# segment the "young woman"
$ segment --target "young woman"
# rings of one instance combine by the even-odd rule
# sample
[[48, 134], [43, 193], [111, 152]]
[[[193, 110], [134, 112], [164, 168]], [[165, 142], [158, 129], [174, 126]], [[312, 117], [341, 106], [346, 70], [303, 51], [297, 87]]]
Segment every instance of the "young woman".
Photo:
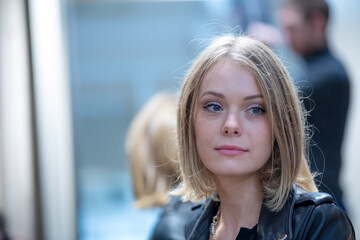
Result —
[[206, 203], [195, 206], [185, 229], [185, 239], [355, 239], [354, 232], [348, 217], [334, 202], [331, 196], [325, 193], [318, 193], [306, 159], [306, 147], [307, 138], [304, 125], [304, 117], [298, 95], [286, 70], [274, 53], [265, 45], [249, 38], [227, 35], [215, 39], [197, 58], [187, 74], [180, 93], [178, 112], [178, 137], [179, 157], [183, 180], [183, 184], [178, 193], [183, 195], [184, 200], [199, 201], [206, 198]]

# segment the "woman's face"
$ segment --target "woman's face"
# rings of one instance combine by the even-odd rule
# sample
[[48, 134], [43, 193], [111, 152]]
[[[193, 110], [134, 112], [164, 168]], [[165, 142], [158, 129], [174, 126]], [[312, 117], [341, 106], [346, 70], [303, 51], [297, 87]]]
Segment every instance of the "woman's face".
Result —
[[270, 120], [265, 108], [265, 103], [258, 85], [251, 73], [246, 69], [234, 64], [230, 59], [224, 58], [218, 62], [208, 70], [203, 79], [201, 84], [199, 93], [196, 100], [194, 124], [195, 128], [196, 142], [198, 153], [204, 165], [217, 176], [245, 176], [256, 174], [261, 167], [265, 164], [270, 157], [273, 146], [272, 135]]

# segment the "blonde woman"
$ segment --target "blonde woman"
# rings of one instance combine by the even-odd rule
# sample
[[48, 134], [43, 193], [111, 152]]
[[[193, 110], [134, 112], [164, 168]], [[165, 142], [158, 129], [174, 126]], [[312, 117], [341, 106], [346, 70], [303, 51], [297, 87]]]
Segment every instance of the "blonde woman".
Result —
[[176, 139], [176, 100], [173, 95], [166, 93], [158, 93], [150, 99], [135, 117], [130, 127], [127, 138], [127, 151], [129, 158], [132, 172], [133, 188], [136, 200], [135, 204], [140, 208], [151, 208], [159, 206], [163, 207], [163, 211], [153, 233], [152, 239], [157, 240], [179, 240], [184, 239], [184, 225], [188, 215], [190, 214], [190, 203], [183, 203], [178, 196], [170, 198], [169, 191], [178, 184], [180, 174], [177, 160]]
[[178, 192], [186, 200], [199, 201], [207, 198], [207, 203], [194, 207], [185, 229], [185, 239], [208, 239], [355, 239], [353, 228], [347, 216], [336, 204], [330, 195], [318, 192], [306, 160], [306, 148], [307, 136], [304, 129], [304, 117], [298, 95], [286, 70], [274, 53], [265, 45], [249, 38], [227, 35], [215, 39], [197, 58], [188, 72], [181, 89], [178, 108], [178, 137], [179, 157], [182, 175], [184, 182]]

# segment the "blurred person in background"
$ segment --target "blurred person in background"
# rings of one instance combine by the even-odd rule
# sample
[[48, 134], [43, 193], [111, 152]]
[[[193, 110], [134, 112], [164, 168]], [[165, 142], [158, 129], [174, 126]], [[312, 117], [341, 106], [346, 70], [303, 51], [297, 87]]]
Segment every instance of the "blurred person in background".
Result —
[[184, 239], [184, 225], [191, 208], [192, 203], [183, 203], [178, 196], [171, 197], [168, 192], [179, 183], [180, 179], [179, 165], [177, 161], [176, 134], [176, 100], [174, 96], [166, 93], [158, 93], [149, 100], [137, 114], [133, 120], [128, 133], [127, 140], [127, 151], [129, 158], [132, 172], [133, 188], [136, 200], [136, 205], [140, 208], [151, 208], [159, 206], [163, 207], [163, 211], [152, 235], [151, 239], [156, 240], [179, 240]]
[[304, 78], [294, 80], [303, 94], [304, 100], [304, 104], [308, 112], [307, 120], [313, 128], [312, 144], [310, 154], [311, 170], [319, 173], [317, 180], [320, 190], [328, 192], [333, 195], [340, 206], [345, 209], [343, 202], [343, 191], [339, 184], [339, 175], [341, 168], [342, 157], [341, 150], [348, 111], [350, 95], [350, 85], [348, 77], [343, 65], [333, 54], [329, 47], [327, 36], [327, 28], [330, 15], [329, 4], [324, 0], [287, 0], [282, 6], [279, 12], [280, 20], [283, 27], [285, 39], [294, 51], [304, 59], [306, 65]]

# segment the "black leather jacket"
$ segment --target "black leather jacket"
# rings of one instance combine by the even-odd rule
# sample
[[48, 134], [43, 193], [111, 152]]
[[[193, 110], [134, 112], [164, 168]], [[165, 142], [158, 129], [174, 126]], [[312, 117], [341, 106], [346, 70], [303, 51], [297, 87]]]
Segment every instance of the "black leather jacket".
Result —
[[[257, 228], [256, 240], [276, 240], [280, 239], [293, 240], [327, 240], [331, 239], [342, 240], [350, 240], [355, 239], [355, 233], [352, 225], [346, 214], [340, 209], [329, 194], [325, 193], [310, 193], [293, 184], [287, 201], [282, 209], [278, 212], [272, 212], [263, 206], [261, 210]], [[185, 238], [188, 240], [209, 240], [209, 228], [212, 218], [216, 213], [219, 203], [208, 199], [207, 204], [201, 203], [193, 207], [192, 215], [187, 223], [185, 227]]]
[[155, 227], [151, 240], [185, 240], [184, 233], [184, 228], [189, 216], [191, 216], [193, 203], [189, 202], [182, 202], [180, 196], [173, 196], [169, 203], [165, 206], [158, 222]]

